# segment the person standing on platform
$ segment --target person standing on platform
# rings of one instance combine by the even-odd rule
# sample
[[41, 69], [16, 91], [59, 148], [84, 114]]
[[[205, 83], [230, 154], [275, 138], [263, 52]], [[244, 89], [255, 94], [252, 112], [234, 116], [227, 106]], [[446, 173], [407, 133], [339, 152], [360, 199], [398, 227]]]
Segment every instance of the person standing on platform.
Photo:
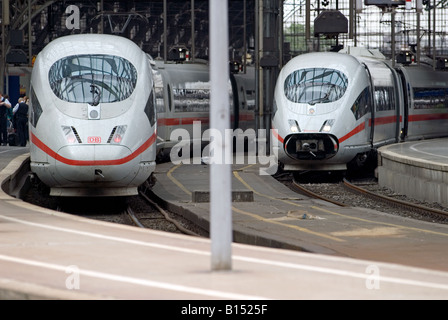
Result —
[[26, 134], [28, 119], [28, 112], [29, 106], [22, 100], [23, 101], [19, 102], [17, 110], [15, 111], [15, 115], [17, 127], [17, 132], [19, 140], [19, 145], [22, 146], [26, 146], [27, 140], [27, 134]]
[[0, 93], [0, 144], [4, 146], [6, 146], [8, 141], [7, 126], [7, 110], [11, 108], [11, 104], [8, 100], [4, 95]]

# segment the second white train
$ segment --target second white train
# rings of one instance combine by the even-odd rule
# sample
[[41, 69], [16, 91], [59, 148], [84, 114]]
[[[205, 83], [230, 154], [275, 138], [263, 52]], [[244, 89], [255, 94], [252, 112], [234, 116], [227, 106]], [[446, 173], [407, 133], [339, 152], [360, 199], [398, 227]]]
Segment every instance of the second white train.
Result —
[[401, 141], [448, 136], [448, 71], [436, 70], [426, 64], [394, 65], [378, 52], [359, 48], [349, 48], [345, 53], [328, 52], [304, 54], [296, 57], [286, 64], [279, 75], [275, 91], [272, 126], [276, 130], [275, 139], [280, 163], [286, 171], [343, 171], [349, 168], [362, 166], [376, 150], [380, 146]]

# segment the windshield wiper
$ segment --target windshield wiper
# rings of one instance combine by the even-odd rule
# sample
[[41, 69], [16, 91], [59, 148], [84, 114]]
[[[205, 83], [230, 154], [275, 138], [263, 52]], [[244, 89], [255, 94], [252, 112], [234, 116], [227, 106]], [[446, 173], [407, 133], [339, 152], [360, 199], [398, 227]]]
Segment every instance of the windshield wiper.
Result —
[[326, 100], [328, 101], [328, 98], [329, 94], [326, 94], [324, 97], [311, 100], [307, 102], [310, 105], [315, 105], [317, 103], [322, 102]]
[[331, 91], [337, 86], [333, 84], [329, 84], [330, 87], [326, 94], [323, 97], [314, 99], [307, 102], [310, 105], [315, 105], [316, 103], [323, 102], [326, 100], [328, 103], [329, 99], [327, 98], [329, 98]]
[[100, 90], [98, 86], [94, 84], [91, 84], [90, 86], [91, 90], [90, 91], [93, 95], [93, 101], [91, 105], [94, 106], [98, 106], [99, 102], [100, 102], [101, 94]]

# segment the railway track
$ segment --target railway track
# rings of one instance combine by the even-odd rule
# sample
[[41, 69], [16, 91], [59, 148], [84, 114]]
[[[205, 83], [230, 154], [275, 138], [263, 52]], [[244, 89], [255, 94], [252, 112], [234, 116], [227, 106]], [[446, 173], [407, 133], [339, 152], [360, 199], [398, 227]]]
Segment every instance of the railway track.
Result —
[[385, 212], [437, 223], [448, 223], [448, 208], [441, 208], [430, 207], [420, 202], [413, 199], [409, 199], [404, 196], [400, 195], [404, 200], [369, 190], [364, 186], [376, 184], [376, 182], [365, 183], [361, 183], [353, 181], [351, 182], [344, 178], [340, 183], [330, 183], [308, 184], [300, 183], [293, 179], [291, 183], [294, 189], [298, 192], [314, 198], [329, 202], [342, 207], [352, 206], [369, 208]]
[[[140, 198], [144, 199], [148, 204], [154, 208], [162, 215], [162, 219], [169, 223], [173, 225], [178, 232], [189, 235], [196, 236], [200, 237], [200, 234], [191, 230], [191, 229], [196, 227], [189, 224], [187, 228], [177, 219], [172, 218], [169, 213], [160, 206], [146, 195], [145, 192], [140, 190], [139, 192]], [[142, 216], [146, 218], [151, 214], [141, 213], [137, 215], [131, 207], [132, 206], [128, 206], [125, 211], [125, 213], [129, 218], [135, 226], [142, 228], [148, 228], [148, 226], [144, 219], [140, 218]], [[183, 222], [188, 223], [189, 222]]]
[[186, 234], [196, 236], [208, 237], [207, 232], [177, 214], [165, 210], [148, 196], [147, 192], [151, 187], [146, 184], [140, 191], [138, 196], [109, 198], [64, 198], [50, 197], [40, 193], [36, 186], [32, 186], [26, 194], [23, 200], [30, 203], [43, 207], [62, 212], [102, 221], [134, 226], [161, 231]]
[[411, 210], [428, 214], [432, 214], [440, 216], [441, 218], [448, 219], [448, 212], [428, 207], [414, 203], [411, 203], [397, 199], [396, 199], [379, 194], [372, 192], [354, 184], [344, 179], [343, 183], [345, 187], [356, 193], [372, 198], [379, 201], [385, 201], [389, 203], [394, 206], [399, 206]]
[[293, 179], [292, 184], [296, 190], [297, 191], [312, 198], [318, 199], [335, 204], [342, 207], [346, 207], [349, 206], [349, 205], [339, 201], [333, 199], [327, 196], [324, 196], [318, 193], [312, 191], [308, 188], [294, 180]]

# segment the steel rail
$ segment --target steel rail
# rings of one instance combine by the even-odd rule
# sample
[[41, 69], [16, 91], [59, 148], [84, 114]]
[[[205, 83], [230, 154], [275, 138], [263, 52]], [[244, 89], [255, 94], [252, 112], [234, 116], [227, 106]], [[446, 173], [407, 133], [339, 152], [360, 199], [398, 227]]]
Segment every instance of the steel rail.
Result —
[[174, 219], [171, 218], [168, 213], [155, 202], [150, 199], [144, 192], [140, 191], [139, 192], [140, 196], [141, 196], [149, 203], [154, 207], [163, 215], [165, 219], [175, 225], [178, 230], [183, 233], [189, 235], [200, 237], [200, 235], [183, 227], [179, 222]]
[[407, 202], [382, 195], [372, 192], [360, 187], [355, 185], [344, 178], [343, 181], [344, 186], [353, 192], [364, 195], [379, 201], [385, 201], [392, 205], [400, 206], [407, 209], [414, 211], [434, 214], [444, 218], [448, 217], [448, 212], [420, 205]]
[[329, 198], [324, 197], [313, 192], [300, 185], [300, 184], [293, 179], [293, 181], [292, 182], [294, 187], [301, 193], [310, 197], [319, 199], [324, 201], [329, 202], [342, 207], [347, 207], [348, 205]]
[[129, 217], [133, 223], [137, 226], [141, 228], [146, 228], [139, 220], [135, 215], [132, 209], [128, 206], [125, 211], [125, 212]]

